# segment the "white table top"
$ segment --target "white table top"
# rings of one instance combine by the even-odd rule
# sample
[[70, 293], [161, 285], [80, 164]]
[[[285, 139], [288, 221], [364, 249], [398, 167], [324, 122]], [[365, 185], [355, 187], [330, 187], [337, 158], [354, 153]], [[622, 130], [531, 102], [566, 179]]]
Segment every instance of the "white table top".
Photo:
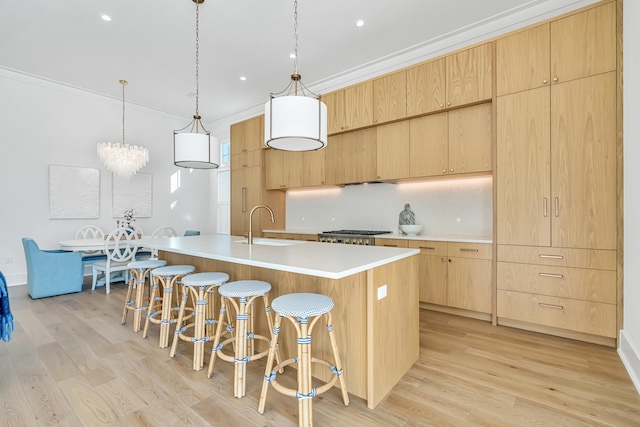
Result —
[[75, 239], [57, 242], [61, 249], [69, 251], [93, 251], [103, 249], [105, 248], [105, 238], [90, 238], [88, 239]]
[[313, 242], [255, 238], [253, 246], [242, 242], [247, 240], [238, 236], [215, 235], [161, 238], [141, 238], [138, 243], [146, 247], [176, 253], [240, 264], [327, 278], [339, 279], [420, 253], [418, 249], [408, 249], [344, 245]]

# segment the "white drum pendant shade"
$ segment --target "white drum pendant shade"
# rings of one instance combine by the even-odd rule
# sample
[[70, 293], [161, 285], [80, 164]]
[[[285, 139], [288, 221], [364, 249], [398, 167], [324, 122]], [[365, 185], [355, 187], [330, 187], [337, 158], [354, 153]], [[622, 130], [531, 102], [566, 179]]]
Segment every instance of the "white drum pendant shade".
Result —
[[327, 145], [327, 107], [320, 99], [304, 96], [281, 96], [272, 98], [265, 105], [265, 144], [271, 148], [288, 151], [311, 151], [321, 149]]
[[200, 133], [174, 133], [174, 164], [179, 167], [199, 169], [211, 169], [218, 168], [220, 161], [219, 141], [216, 137], [212, 137], [208, 134]]

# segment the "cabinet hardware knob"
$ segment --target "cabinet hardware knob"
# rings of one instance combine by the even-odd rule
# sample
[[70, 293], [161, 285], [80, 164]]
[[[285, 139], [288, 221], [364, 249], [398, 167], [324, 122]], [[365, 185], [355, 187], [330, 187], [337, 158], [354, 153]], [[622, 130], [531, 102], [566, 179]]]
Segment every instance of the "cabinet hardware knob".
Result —
[[447, 172], [446, 169], [443, 169], [442, 173], [446, 173]]
[[547, 78], [546, 80], [545, 78], [543, 81], [543, 84], [547, 84], [548, 82]]
[[545, 196], [543, 199], [543, 214], [546, 219], [547, 216], [547, 199]]
[[558, 77], [554, 77], [553, 80], [555, 82], [559, 81], [558, 80]]
[[443, 256], [441, 259], [442, 262], [445, 262], [445, 258]]
[[453, 260], [449, 258], [448, 261], [449, 262], [451, 263], [452, 261]]
[[558, 217], [559, 215], [559, 199], [557, 196], [555, 199], [555, 216]]
[[543, 303], [539, 303], [537, 304], [541, 307], [548, 308], [561, 309], [565, 308], [564, 307], [560, 305], [549, 304]]
[[476, 248], [460, 248], [460, 251], [467, 252], [477, 252], [480, 251]]
[[453, 172], [455, 170], [452, 168], [451, 167], [450, 172]]
[[443, 108], [444, 106], [444, 104], [440, 104], [440, 108]]
[[450, 106], [451, 104], [451, 102], [447, 102], [447, 106]]
[[563, 277], [563, 275], [561, 274], [543, 273], [539, 273], [539, 276], [544, 277], [558, 278], [562, 279]]

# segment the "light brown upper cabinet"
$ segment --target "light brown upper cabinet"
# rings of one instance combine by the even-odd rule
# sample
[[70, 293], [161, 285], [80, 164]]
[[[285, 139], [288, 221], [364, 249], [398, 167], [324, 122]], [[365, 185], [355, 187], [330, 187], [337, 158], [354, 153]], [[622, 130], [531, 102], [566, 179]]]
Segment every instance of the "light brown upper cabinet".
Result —
[[374, 124], [379, 124], [407, 117], [406, 98], [406, 71], [401, 71], [377, 79], [373, 81], [373, 120]]
[[409, 156], [410, 150], [409, 129], [410, 131], [409, 121], [402, 121], [377, 127], [377, 151], [376, 155], [377, 173], [377, 179], [383, 180], [400, 179], [409, 177]]
[[496, 44], [497, 60], [497, 92], [498, 96], [539, 87], [550, 84], [554, 84], [611, 71], [616, 69], [616, 3], [612, 2], [589, 10], [517, 33], [497, 40]]
[[616, 249], [616, 72], [611, 72], [555, 85], [550, 88], [542, 88], [499, 97], [497, 108], [497, 160], [497, 243], [504, 244], [594, 249]]
[[268, 149], [265, 153], [265, 168], [266, 178], [265, 187], [269, 190], [278, 189], [297, 188], [303, 186], [303, 152], [292, 152], [272, 149]]
[[487, 103], [455, 110], [448, 113], [449, 141], [449, 174], [453, 174], [492, 171], [491, 105]]
[[421, 64], [406, 70], [407, 76], [406, 90], [407, 104], [407, 116], [409, 117], [439, 110], [444, 108], [446, 103], [446, 71], [445, 73], [446, 63], [445, 58], [442, 58]]
[[410, 174], [412, 177], [427, 176], [435, 176], [447, 174], [449, 167], [448, 114], [448, 112], [410, 119]]
[[446, 57], [446, 107], [454, 107], [490, 99], [492, 98], [492, 46], [490, 42]]
[[322, 96], [322, 101], [327, 105], [328, 117], [328, 134], [332, 134], [364, 127], [369, 126], [373, 124], [373, 83], [368, 81], [334, 92]]
[[305, 187], [309, 187], [323, 185], [325, 184], [325, 164], [326, 162], [325, 157], [327, 148], [323, 148], [325, 149], [303, 152], [302, 160], [303, 170], [303, 181], [302, 185]]
[[369, 128], [330, 137], [328, 145], [326, 149], [326, 183], [338, 185], [368, 182], [377, 180], [376, 170], [377, 166], [376, 162], [377, 156], [377, 132], [376, 128]]
[[259, 166], [261, 157], [260, 150], [263, 146], [264, 115], [261, 115], [242, 122], [232, 124], [230, 128], [231, 138], [230, 150], [231, 154], [231, 170], [250, 167]]

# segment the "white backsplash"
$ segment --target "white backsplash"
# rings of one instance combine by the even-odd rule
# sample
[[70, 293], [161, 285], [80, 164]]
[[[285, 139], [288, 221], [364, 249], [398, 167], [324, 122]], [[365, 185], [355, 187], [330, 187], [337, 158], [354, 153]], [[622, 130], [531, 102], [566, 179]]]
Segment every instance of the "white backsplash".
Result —
[[397, 231], [399, 213], [403, 210], [405, 203], [409, 203], [416, 217], [416, 223], [424, 226], [422, 234], [441, 234], [461, 236], [490, 236], [492, 232], [492, 177], [480, 177], [411, 183], [390, 184], [384, 183], [353, 185], [340, 188], [293, 190], [287, 191], [286, 204], [287, 228], [320, 230], [353, 229], [368, 229]]

